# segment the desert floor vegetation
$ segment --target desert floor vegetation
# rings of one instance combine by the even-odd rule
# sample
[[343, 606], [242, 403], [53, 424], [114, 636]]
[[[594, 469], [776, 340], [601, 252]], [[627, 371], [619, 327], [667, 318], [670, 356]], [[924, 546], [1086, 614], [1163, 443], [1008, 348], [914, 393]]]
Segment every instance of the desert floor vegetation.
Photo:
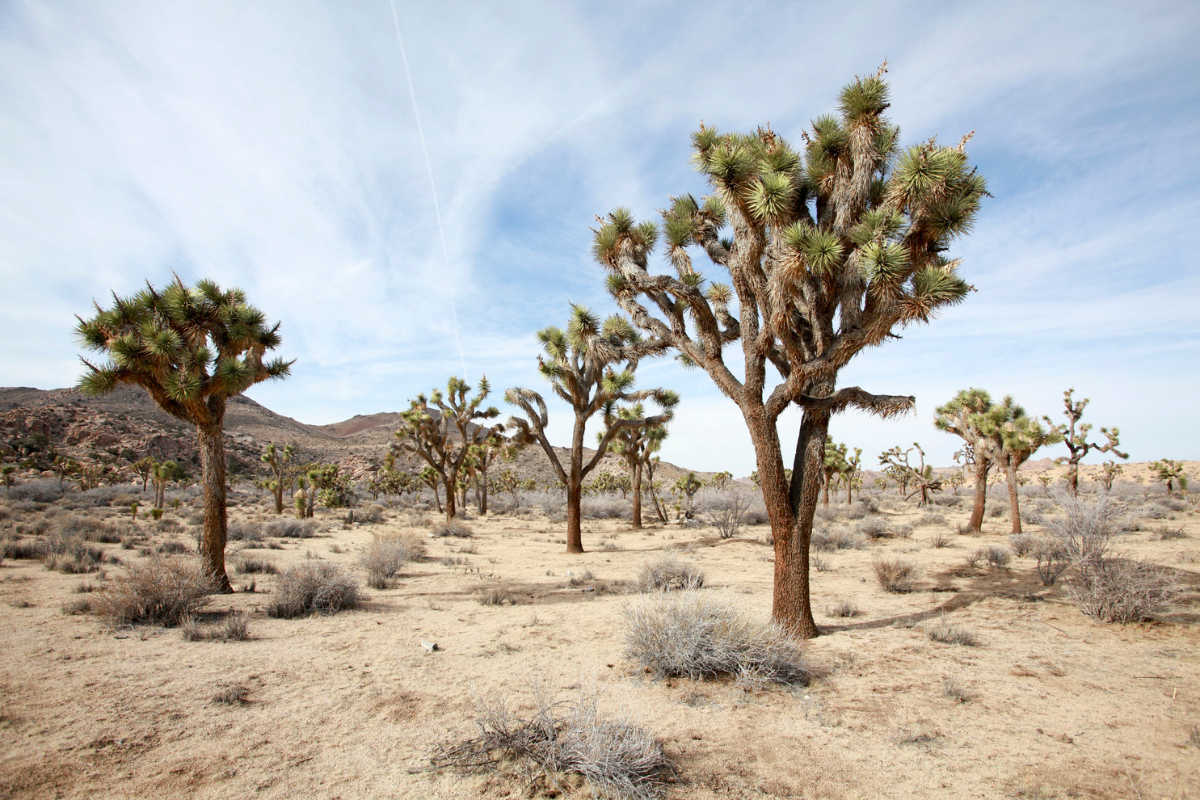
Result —
[[[729, 539], [713, 524], [630, 526], [627, 518], [583, 520], [584, 555], [563, 553], [561, 526], [529, 502], [470, 520], [471, 538], [439, 536], [445, 521], [435, 510], [394, 508], [369, 525], [323, 509], [301, 527], [267, 525], [271, 494], [234, 493], [228, 560], [236, 594], [203, 594], [189, 507], [165, 511], [174, 526], [102, 505], [65, 512], [61, 500], [19, 509], [0, 496], [0, 609], [1, 773], [4, 797], [110, 797], [116, 775], [126, 796], [516, 797], [609, 795], [681, 798], [815, 797], [1129, 797], [1188, 797], [1200, 794], [1200, 628], [1200, 515], [1186, 499], [1176, 510], [1138, 492], [1112, 493], [1117, 512], [1102, 571], [1083, 575], [1069, 563], [1049, 586], [1038, 573], [1052, 546], [1058, 506], [1046, 500], [1042, 524], [1026, 524], [1025, 539], [1010, 539], [1011, 521], [984, 518], [982, 533], [955, 534], [969, 522], [970, 503], [937, 506], [944, 522], [919, 521], [928, 511], [866, 490], [867, 517], [834, 499], [819, 542], [826, 568], [813, 574], [814, 610], [823, 636], [804, 643], [764, 638], [772, 598], [767, 525], [747, 525]], [[723, 648], [670, 653], [640, 621], [693, 627], [727, 636]], [[82, 574], [44, 569], [65, 534], [86, 543], [93, 570]], [[920, 576], [907, 592], [884, 591], [876, 581], [876, 564], [900, 562]], [[776, 683], [746, 641], [804, 670]], [[1125, 570], [1143, 594], [1111, 598]], [[859, 532], [866, 519], [871, 530], [919, 529], [911, 538]]]

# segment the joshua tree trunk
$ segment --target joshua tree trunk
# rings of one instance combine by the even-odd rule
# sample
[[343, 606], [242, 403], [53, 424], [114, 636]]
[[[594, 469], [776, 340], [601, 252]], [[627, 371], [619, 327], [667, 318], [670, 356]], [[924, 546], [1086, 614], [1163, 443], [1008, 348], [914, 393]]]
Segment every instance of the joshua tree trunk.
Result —
[[975, 466], [975, 494], [973, 508], [969, 524], [969, 529], [980, 533], [985, 509], [988, 474], [991, 464], [986, 458], [978, 456]]
[[457, 500], [457, 470], [452, 469], [447, 472], [445, 483], [446, 487], [446, 495], [445, 510], [447, 522], [453, 520], [457, 514], [456, 502]]
[[436, 482], [433, 488], [432, 486], [436, 504], [439, 513], [443, 513], [444, 509], [438, 489]]
[[226, 495], [226, 465], [223, 444], [222, 421], [224, 411], [223, 407], [214, 415], [215, 421], [211, 426], [198, 427], [198, 434], [204, 490], [204, 504], [203, 537], [200, 549], [201, 559], [218, 592], [229, 593], [233, 591], [225, 569], [224, 557], [227, 534]]
[[488, 484], [486, 471], [482, 471], [481, 476], [476, 479], [475, 488], [479, 515], [486, 516], [488, 512]]
[[642, 468], [640, 463], [634, 465], [632, 479], [632, 529], [642, 529], [642, 524], [641, 488], [642, 480]]
[[283, 511], [283, 493], [284, 489], [282, 476], [277, 476], [273, 488], [272, 486], [273, 491], [276, 511], [277, 515], [282, 515]]
[[822, 476], [820, 479], [823, 490], [823, 495], [822, 504], [828, 507], [829, 503], [830, 485], [831, 482], [828, 476], [822, 472]]
[[1022, 533], [1019, 505], [1017, 474], [1017, 467], [1011, 465], [1006, 468], [1006, 472], [1010, 504], [1010, 512], [1012, 519], [1012, 533], [1017, 534]]
[[852, 479], [848, 478], [847, 481], [847, 503], [848, 505], [852, 503], [852, 499], [853, 483]]
[[572, 481], [567, 487], [567, 553], [575, 554], [584, 553], [581, 535], [581, 488], [578, 481]]

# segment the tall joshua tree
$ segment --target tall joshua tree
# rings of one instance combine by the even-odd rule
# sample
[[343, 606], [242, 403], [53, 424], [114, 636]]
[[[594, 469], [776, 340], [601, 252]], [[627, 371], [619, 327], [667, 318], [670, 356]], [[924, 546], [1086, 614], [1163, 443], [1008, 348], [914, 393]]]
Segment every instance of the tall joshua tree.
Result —
[[[513, 438], [524, 444], [540, 443], [567, 495], [567, 553], [583, 553], [580, 510], [583, 482], [598, 464], [613, 440], [623, 429], [641, 424], [658, 425], [666, 422], [678, 398], [674, 393], [662, 389], [634, 390], [635, 370], [642, 359], [663, 353], [666, 344], [660, 339], [643, 339], [626, 318], [616, 315], [610, 316], [601, 324], [598, 317], [582, 305], [573, 305], [566, 331], [550, 325], [537, 333], [546, 355], [538, 357], [539, 371], [551, 384], [554, 393], [572, 407], [575, 417], [568, 465], [564, 467], [547, 437], [548, 413], [543, 396], [529, 389], [514, 387], [506, 392], [505, 401], [520, 408], [525, 417], [512, 416], [509, 423], [515, 430]], [[666, 413], [655, 417], [615, 420], [605, 431], [592, 458], [584, 463], [584, 439], [587, 421], [611, 403], [634, 403], [653, 399]]]
[[962, 454], [973, 464], [975, 483], [975, 493], [973, 507], [968, 529], [980, 532], [985, 510], [988, 474], [992, 464], [978, 446], [984, 435], [973, 421], [991, 409], [992, 403], [989, 393], [976, 387], [959, 391], [952, 400], [936, 409], [934, 423], [937, 429], [957, 435], [967, 444]]
[[[604, 412], [605, 430], [597, 433], [597, 439], [602, 440], [610, 428], [617, 422], [629, 423], [621, 426], [610, 444], [610, 449], [626, 462], [632, 493], [632, 529], [642, 528], [642, 511], [641, 504], [643, 479], [647, 459], [651, 452], [651, 447], [665, 436], [666, 420], [653, 424], [646, 421], [643, 403], [637, 403], [630, 407], [620, 407], [614, 402], [606, 405]], [[667, 408], [673, 408], [679, 400], [673, 393], [665, 393], [670, 395]], [[669, 420], [673, 413], [669, 409], [662, 416]]]
[[411, 402], [410, 409], [401, 413], [402, 427], [395, 432], [395, 447], [401, 451], [415, 454], [425, 461], [446, 488], [445, 510], [448, 522], [458, 514], [456, 492], [460, 474], [473, 446], [486, 441], [504, 430], [504, 425], [485, 426], [475, 421], [495, 419], [501, 412], [495, 407], [481, 408], [481, 404], [490, 395], [490, 385], [485, 377], [481, 378], [476, 395], [469, 396], [472, 387], [456, 376], [448, 380], [446, 394], [436, 389], [427, 397], [423, 393]]
[[1062, 441], [1062, 435], [1055, 429], [1045, 429], [1008, 395], [1001, 403], [992, 405], [988, 410], [971, 416], [970, 421], [983, 435], [976, 449], [976, 457], [985, 456], [1004, 470], [1008, 487], [1012, 525], [1012, 533], [1021, 533], [1018, 487], [1018, 468], [1042, 447]]
[[1173, 493], [1173, 486], [1177, 483], [1182, 491], [1186, 492], [1188, 488], [1188, 479], [1183, 467], [1183, 463], [1166, 459], [1162, 459], [1148, 467], [1156, 481], [1163, 483], [1166, 487], [1168, 496]]
[[[816, 118], [800, 152], [767, 127], [750, 134], [722, 133], [702, 125], [692, 138], [694, 164], [711, 186], [712, 194], [698, 201], [688, 194], [673, 198], [661, 227], [650, 220], [637, 224], [629, 210], [618, 209], [603, 220], [593, 242], [596, 259], [610, 271], [607, 287], [638, 327], [671, 343], [685, 363], [701, 367], [740, 410], [750, 433], [775, 544], [773, 617], [799, 637], [817, 636], [809, 595], [809, 546], [820, 485], [825, 441], [831, 415], [852, 406], [887, 418], [913, 409], [913, 397], [870, 394], [857, 387], [836, 388], [838, 373], [861, 349], [885, 343], [906, 325], [929, 321], [940, 308], [960, 302], [972, 288], [956, 274], [959, 262], [946, 254], [952, 240], [969, 230], [985, 192], [985, 181], [968, 164], [964, 140], [946, 148], [931, 140], [899, 152], [899, 131], [883, 116], [890, 103], [882, 67], [878, 74], [854, 80], [841, 91], [839, 113]], [[804, 410], [790, 480], [785, 478], [778, 417], [793, 403]], [[691, 247], [697, 247], [719, 271], [728, 273], [732, 286], [706, 280], [693, 264]], [[661, 235], [674, 275], [650, 273], [649, 259]], [[724, 347], [740, 341], [741, 378], [726, 364]], [[782, 377], [781, 384], [766, 386], [772, 370]]]
[[270, 327], [263, 312], [246, 303], [245, 293], [238, 289], [222, 290], [215, 282], [204, 280], [189, 288], [178, 277], [161, 292], [150, 285], [130, 298], [114, 296], [111, 309], [95, 305], [95, 317], [80, 320], [76, 330], [84, 348], [106, 354], [110, 360], [99, 365], [83, 360], [86, 371], [78, 383], [84, 394], [99, 395], [113, 391], [121, 383], [142, 386], [165, 412], [197, 427], [204, 489], [204, 516], [201, 558], [218, 591], [232, 592], [223, 561], [227, 533], [226, 462], [223, 444], [223, 425], [227, 401], [260, 381], [288, 376], [292, 362], [279, 359], [264, 361], [265, 354], [279, 346], [278, 323]]
[[272, 476], [268, 483], [268, 487], [273, 493], [276, 513], [281, 515], [283, 511], [283, 496], [285, 485], [285, 480], [284, 476], [286, 465], [294, 455], [294, 446], [290, 444], [286, 446], [280, 451], [273, 442], [266, 446], [260, 460], [266, 464]]
[[1060, 435], [1070, 454], [1067, 458], [1058, 460], [1067, 462], [1067, 484], [1072, 495], [1077, 494], [1078, 487], [1079, 464], [1090, 451], [1103, 452], [1110, 452], [1123, 459], [1128, 459], [1128, 455], [1116, 449], [1119, 445], [1119, 431], [1117, 427], [1099, 429], [1108, 441], [1103, 445], [1088, 442], [1087, 438], [1092, 427], [1090, 423], [1079, 423], [1084, 411], [1091, 399], [1085, 398], [1079, 401], [1073, 401], [1073, 388], [1064, 391], [1065, 414], [1068, 424], [1056, 424], [1048, 417], [1043, 417], [1046, 423]]

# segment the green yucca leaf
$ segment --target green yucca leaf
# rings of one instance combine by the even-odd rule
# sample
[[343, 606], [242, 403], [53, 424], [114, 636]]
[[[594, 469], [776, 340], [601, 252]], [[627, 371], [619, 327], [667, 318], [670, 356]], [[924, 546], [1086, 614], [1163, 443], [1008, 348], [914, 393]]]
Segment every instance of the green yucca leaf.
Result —
[[611, 223], [616, 229], [619, 234], [628, 234], [632, 229], [634, 225], [634, 218], [631, 210], [626, 207], [618, 207], [611, 212], [609, 216]]
[[668, 217], [681, 218], [691, 218], [699, 208], [693, 196], [688, 194], [672, 198], [672, 205], [669, 212]]
[[765, 171], [786, 174], [791, 174], [797, 169], [800, 163], [800, 157], [789, 145], [782, 142], [775, 149], [767, 151], [763, 156], [762, 160]]
[[822, 115], [812, 122], [813, 132], [812, 143], [817, 151], [835, 158], [848, 145], [849, 136], [842, 126], [841, 120], [832, 115]]
[[688, 356], [685, 353], [681, 352], [676, 355], [675, 360], [683, 367], [690, 370], [696, 368], [697, 364]]
[[721, 146], [712, 151], [707, 171], [720, 185], [728, 188], [739, 186], [753, 173], [753, 157], [743, 144]]
[[654, 222], [649, 220], [640, 224], [636, 227], [635, 238], [647, 251], [653, 250], [657, 241], [658, 233], [658, 227]]
[[620, 394], [627, 391], [632, 388], [635, 382], [634, 374], [627, 370], [619, 372], [609, 372], [605, 374], [601, 381], [602, 388], [606, 394], [613, 395]]
[[889, 89], [882, 77], [873, 76], [865, 78], [860, 78], [842, 89], [839, 106], [844, 116], [853, 124], [859, 123], [870, 117], [878, 115], [889, 106]]
[[680, 401], [680, 395], [676, 392], [672, 390], [663, 390], [656, 394], [655, 399], [659, 406], [665, 409], [672, 409], [678, 405]]
[[914, 298], [931, 308], [942, 305], [952, 304], [960, 301], [970, 292], [970, 286], [955, 274], [939, 267], [926, 267], [915, 273], [912, 280]]
[[555, 360], [550, 362], [543, 362], [539, 364], [539, 371], [543, 376], [549, 380], [561, 380], [564, 374], [564, 370], [561, 364]]
[[719, 196], [714, 194], [704, 198], [703, 207], [704, 211], [714, 222], [718, 228], [724, 226], [726, 221], [726, 211], [723, 199]]
[[934, 235], [939, 240], [969, 232], [979, 202], [960, 196], [955, 196], [933, 203], [926, 211], [924, 221]]
[[116, 370], [109, 365], [97, 368], [88, 364], [89, 371], [79, 379], [77, 387], [81, 393], [90, 396], [100, 396], [111, 392], [116, 389], [118, 382]]
[[843, 254], [843, 246], [836, 234], [818, 229], [813, 229], [805, 239], [801, 250], [810, 269], [814, 273], [820, 275], [828, 274], [834, 270], [840, 262]]
[[599, 332], [600, 324], [599, 317], [588, 308], [578, 304], [571, 304], [571, 314], [568, 323], [568, 337], [573, 340], [582, 341], [587, 338], [595, 335]]
[[269, 350], [277, 347], [283, 342], [278, 332], [280, 326], [278, 322], [276, 325], [269, 329], [260, 329], [256, 338], [257, 344], [264, 348]]
[[875, 151], [889, 158], [895, 153], [898, 146], [900, 130], [898, 125], [882, 125], [875, 131], [874, 142]]
[[664, 235], [667, 245], [672, 249], [686, 246], [692, 243], [695, 230], [695, 224], [693, 218], [690, 214], [685, 216], [668, 216], [664, 221]]
[[593, 244], [593, 256], [599, 263], [607, 265], [611, 263], [616, 251], [617, 246], [621, 238], [621, 234], [613, 224], [605, 224], [596, 233]]
[[793, 186], [788, 176], [777, 173], [766, 173], [761, 176], [760, 181], [751, 186], [746, 200], [751, 211], [760, 221], [777, 221], [788, 212], [793, 196]]
[[629, 281], [621, 273], [611, 273], [606, 278], [606, 288], [612, 296], [618, 297], [628, 292], [630, 288]]
[[139, 367], [142, 355], [142, 339], [131, 332], [118, 337], [111, 342], [108, 349], [115, 364], [120, 367], [128, 369], [135, 369]]
[[722, 283], [712, 283], [706, 295], [711, 303], [720, 306], [728, 305], [732, 298], [732, 291], [729, 285]]
[[234, 357], [227, 357], [219, 360], [214, 371], [215, 377], [228, 387], [239, 387], [248, 383], [253, 373], [250, 367], [242, 359]]
[[700, 152], [708, 151], [719, 143], [721, 136], [716, 128], [708, 127], [703, 127], [692, 134], [692, 145], [694, 149]]
[[703, 284], [704, 280], [703, 275], [698, 272], [689, 272], [680, 276], [680, 282], [689, 287], [695, 289], [699, 288]]
[[196, 283], [195, 291], [202, 297], [215, 304], [221, 304], [225, 298], [223, 293], [217, 283], [209, 279], [202, 279]]
[[107, 350], [107, 338], [101, 326], [96, 321], [87, 321], [80, 319], [75, 331], [80, 343], [87, 349], [97, 351]]
[[636, 333], [632, 325], [627, 318], [620, 315], [614, 314], [605, 319], [602, 329], [602, 333], [604, 337], [624, 341], [628, 341], [636, 337]]
[[268, 378], [275, 380], [284, 378], [290, 375], [290, 371], [294, 360], [290, 361], [279, 358], [275, 358], [263, 365]]
[[148, 355], [160, 360], [172, 359], [182, 347], [182, 340], [176, 332], [168, 329], [154, 330], [151, 325], [149, 330], [144, 330], [142, 336], [144, 344], [144, 352]]
[[894, 287], [904, 280], [908, 267], [908, 252], [901, 246], [895, 243], [870, 242], [861, 249], [860, 254], [864, 275], [871, 284], [883, 284]]
[[556, 326], [549, 326], [537, 332], [537, 336], [547, 354], [557, 361], [566, 358], [568, 345], [564, 332]]
[[807, 236], [813, 229], [810, 223], [800, 220], [793, 223], [784, 229], [782, 235], [782, 239], [785, 246], [790, 249], [799, 252], [804, 246]]
[[719, 239], [719, 244], [727, 251], [732, 251], [734, 247], [734, 239], [727, 237], [723, 237]]
[[181, 371], [174, 371], [166, 377], [163, 388], [168, 397], [177, 402], [187, 402], [200, 398], [201, 380], [195, 373]]

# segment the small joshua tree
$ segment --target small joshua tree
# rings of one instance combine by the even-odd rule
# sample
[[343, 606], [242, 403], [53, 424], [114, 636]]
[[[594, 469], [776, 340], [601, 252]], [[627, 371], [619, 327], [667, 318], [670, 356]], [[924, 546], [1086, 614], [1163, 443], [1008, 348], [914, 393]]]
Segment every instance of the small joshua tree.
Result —
[[978, 416], [987, 412], [992, 406], [992, 400], [988, 392], [974, 387], [959, 392], [952, 400], [936, 409], [934, 423], [937, 429], [957, 435], [965, 442], [964, 448], [955, 454], [956, 461], [961, 458], [967, 467], [973, 467], [975, 484], [973, 509], [968, 525], [968, 530], [981, 531], [985, 508], [989, 472], [992, 464], [982, 452], [979, 445], [984, 436], [977, 424]]
[[473, 445], [484, 442], [503, 431], [504, 425], [485, 426], [475, 421], [495, 419], [500, 413], [496, 407], [480, 408], [490, 393], [490, 383], [482, 377], [475, 397], [469, 397], [471, 386], [455, 376], [448, 381], [446, 393], [434, 390], [428, 398], [423, 393], [412, 401], [410, 409], [401, 413], [402, 426], [395, 434], [395, 447], [401, 451], [417, 455], [426, 462], [446, 489], [445, 511], [448, 522], [457, 515], [456, 493], [459, 477]]
[[294, 455], [294, 446], [289, 444], [280, 451], [273, 442], [266, 446], [260, 460], [266, 464], [271, 474], [271, 478], [267, 481], [267, 486], [273, 494], [276, 513], [281, 515], [283, 511], [283, 496], [285, 485], [284, 477], [286, 465]]
[[605, 431], [597, 433], [598, 440], [602, 440], [609, 429], [617, 422], [624, 423], [612, 439], [609, 446], [613, 453], [621, 457], [626, 464], [630, 489], [633, 493], [632, 504], [631, 528], [642, 529], [642, 484], [647, 456], [653, 443], [661, 440], [657, 431], [665, 426], [671, 415], [670, 409], [677, 404], [679, 398], [670, 392], [664, 393], [668, 409], [661, 417], [666, 418], [654, 424], [647, 423], [643, 403], [637, 403], [630, 407], [618, 407], [616, 403], [607, 404], [604, 411]]
[[847, 470], [847, 462], [846, 457], [847, 447], [844, 443], [834, 444], [832, 437], [827, 436], [825, 446], [823, 465], [823, 505], [828, 506], [831, 485], [835, 477], [842, 475]]
[[[913, 397], [873, 395], [857, 387], [835, 388], [839, 372], [862, 350], [885, 342], [906, 325], [930, 321], [940, 308], [963, 301], [971, 287], [957, 275], [958, 261], [947, 254], [952, 240], [969, 231], [985, 192], [985, 182], [968, 163], [964, 138], [957, 146], [943, 147], [931, 140], [899, 152], [899, 131], [883, 116], [890, 103], [883, 70], [854, 80], [841, 91], [838, 114], [816, 118], [800, 152], [766, 127], [749, 134], [725, 133], [703, 126], [693, 135], [694, 163], [713, 190], [699, 201], [687, 194], [673, 198], [660, 227], [651, 220], [638, 224], [627, 209], [616, 209], [602, 220], [594, 240], [594, 256], [609, 272], [608, 289], [639, 328], [671, 344], [685, 364], [701, 367], [742, 413], [753, 446], [775, 549], [772, 616], [793, 634], [807, 638], [818, 635], [810, 604], [809, 561], [812, 524], [822, 482], [824, 447], [831, 415], [852, 407], [886, 417], [912, 410]], [[793, 405], [803, 409], [789, 481], [777, 424], [781, 414]], [[693, 264], [693, 253], [705, 255], [717, 271], [729, 273], [731, 283], [708, 282]], [[661, 234], [674, 275], [650, 273], [650, 258]], [[738, 357], [726, 363], [726, 347], [740, 341]], [[778, 373], [783, 382], [769, 387], [769, 376]]]
[[693, 512], [693, 501], [696, 494], [704, 485], [704, 482], [699, 479], [694, 472], [689, 472], [677, 478], [671, 489], [677, 496], [686, 498], [686, 516], [691, 519]]
[[[546, 404], [541, 395], [529, 389], [514, 387], [506, 392], [505, 401], [520, 408], [525, 417], [511, 416], [509, 423], [515, 430], [514, 439], [524, 444], [540, 444], [567, 494], [567, 553], [582, 553], [581, 524], [581, 499], [583, 482], [599, 463], [613, 440], [624, 428], [641, 424], [658, 425], [668, 421], [669, 413], [678, 399], [674, 393], [662, 389], [634, 390], [634, 373], [641, 360], [660, 354], [665, 346], [661, 340], [643, 339], [625, 318], [615, 315], [608, 317], [602, 325], [594, 314], [583, 306], [573, 305], [566, 331], [550, 325], [537, 333], [546, 357], [538, 356], [539, 371], [550, 383], [556, 395], [569, 404], [575, 415], [569, 461], [565, 469], [547, 436], [545, 428], [549, 423]], [[667, 413], [642, 420], [616, 419], [605, 431], [592, 458], [584, 463], [584, 441], [587, 421], [611, 403], [634, 403], [652, 399]]]
[[1182, 491], [1186, 492], [1188, 485], [1188, 480], [1182, 462], [1174, 461], [1167, 459], [1162, 459], [1148, 467], [1154, 478], [1158, 482], [1163, 483], [1166, 487], [1168, 496], [1173, 493], [1173, 487], [1176, 483]]
[[1101, 471], [1100, 481], [1106, 492], [1111, 492], [1114, 481], [1123, 471], [1123, 466], [1113, 461], [1107, 461], [1102, 464]]
[[[905, 500], [920, 494], [919, 507], [927, 505], [930, 493], [940, 491], [942, 487], [942, 480], [934, 473], [931, 465], [926, 465], [924, 461], [924, 452], [918, 443], [914, 443], [913, 447], [903, 450], [898, 446], [891, 448], [880, 455], [880, 465], [887, 465], [889, 474], [898, 474], [902, 476], [903, 485], [913, 484], [913, 492], [906, 495]], [[919, 461], [915, 466], [910, 464], [910, 455], [914, 450], [917, 452]]]
[[1119, 445], [1119, 428], [1100, 428], [1107, 441], [1104, 445], [1088, 442], [1087, 438], [1092, 427], [1089, 423], [1079, 423], [1084, 411], [1091, 399], [1086, 398], [1074, 403], [1073, 388], [1064, 392], [1065, 414], [1068, 424], [1056, 424], [1048, 417], [1043, 417], [1046, 423], [1059, 434], [1070, 453], [1069, 457], [1057, 459], [1060, 463], [1064, 462], [1068, 465], [1066, 477], [1069, 490], [1073, 496], [1078, 493], [1078, 482], [1079, 464], [1090, 451], [1109, 452], [1123, 459], [1128, 459], [1128, 455], [1116, 449]]
[[970, 415], [970, 424], [976, 427], [983, 435], [977, 444], [976, 458], [982, 453], [1003, 469], [1007, 480], [1012, 521], [1012, 534], [1022, 533], [1019, 505], [1018, 483], [1018, 470], [1037, 450], [1044, 446], [1061, 442], [1062, 436], [1056, 429], [1046, 429], [1036, 420], [1028, 416], [1023, 408], [1016, 404], [1011, 396], [1006, 396], [1001, 403], [992, 405], [987, 411]]
[[156, 463], [152, 457], [148, 456], [131, 464], [131, 468], [142, 481], [142, 492], [144, 493], [152, 475], [153, 465]]
[[96, 305], [94, 318], [80, 319], [76, 331], [85, 348], [108, 355], [110, 361], [97, 365], [83, 359], [86, 372], [78, 384], [83, 394], [106, 395], [122, 384], [141, 385], [164, 411], [197, 428], [204, 489], [204, 517], [201, 556], [207, 572], [220, 592], [232, 592], [223, 560], [227, 534], [226, 477], [223, 429], [227, 400], [261, 381], [287, 377], [292, 362], [280, 360], [264, 361], [265, 354], [280, 345], [279, 325], [269, 326], [263, 313], [246, 302], [245, 294], [239, 289], [222, 290], [215, 282], [204, 280], [189, 288], [178, 277], [162, 292], [150, 285], [132, 298], [115, 297], [109, 310]]
[[11, 493], [11, 488], [13, 484], [13, 475], [17, 468], [13, 465], [4, 465], [0, 470], [0, 476], [2, 476], [6, 491], [6, 495]]
[[152, 470], [152, 479], [154, 490], [153, 509], [162, 509], [165, 501], [165, 492], [167, 484], [176, 477], [179, 468], [177, 463], [171, 459], [160, 463], [154, 463]]

